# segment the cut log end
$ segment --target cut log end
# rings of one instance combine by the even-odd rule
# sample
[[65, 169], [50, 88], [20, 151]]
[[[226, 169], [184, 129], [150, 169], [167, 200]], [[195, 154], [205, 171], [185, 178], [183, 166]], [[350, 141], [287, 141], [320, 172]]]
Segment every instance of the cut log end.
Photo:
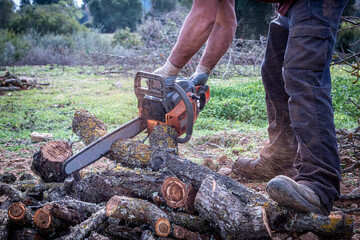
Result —
[[155, 231], [158, 236], [162, 237], [166, 237], [170, 234], [171, 228], [170, 222], [165, 218], [159, 218], [161, 219], [157, 220], [155, 227]]
[[63, 162], [73, 154], [71, 145], [66, 142], [56, 141], [52, 141], [44, 144], [37, 153], [34, 154], [32, 165], [36, 173], [46, 182], [62, 182], [66, 177], [62, 171]]
[[47, 211], [42, 209], [40, 209], [36, 211], [34, 215], [34, 222], [37, 227], [41, 229], [48, 229], [50, 227], [52, 220], [51, 214]]
[[20, 221], [24, 219], [26, 215], [26, 207], [21, 203], [14, 203], [9, 207], [8, 212], [9, 218], [14, 221]]
[[164, 183], [163, 183], [161, 191], [164, 198], [168, 206], [175, 209], [175, 208], [179, 208], [184, 207], [187, 202], [188, 196], [188, 192], [186, 186], [182, 181], [177, 178], [173, 177], [168, 177], [170, 178], [165, 179]]

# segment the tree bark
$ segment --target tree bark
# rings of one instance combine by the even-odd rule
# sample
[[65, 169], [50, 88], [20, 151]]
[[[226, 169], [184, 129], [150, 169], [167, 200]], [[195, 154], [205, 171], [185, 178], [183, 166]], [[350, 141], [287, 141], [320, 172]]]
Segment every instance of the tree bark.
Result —
[[195, 199], [195, 207], [204, 218], [209, 221], [214, 228], [219, 232], [223, 239], [270, 239], [268, 231], [266, 227], [263, 214], [263, 210], [261, 206], [250, 208], [233, 195], [231, 193], [225, 186], [221, 184], [221, 181], [216, 181], [212, 176], [203, 180], [201, 186]]
[[104, 122], [102, 121], [86, 110], [82, 109], [76, 111], [73, 120], [72, 125], [72, 129], [75, 134], [87, 145], [104, 136], [107, 134], [107, 128]]
[[5, 210], [1, 210], [0, 208], [0, 239], [8, 239], [8, 233], [9, 219], [8, 214]]
[[[41, 235], [41, 234], [34, 229], [30, 228], [15, 228], [17, 229], [12, 229], [9, 233], [9, 239], [20, 240], [45, 240]], [[5, 238], [0, 238], [3, 239]]]
[[171, 223], [182, 226], [183, 227], [192, 231], [198, 231], [201, 233], [213, 233], [214, 229], [211, 227], [209, 222], [204, 218], [200, 216], [196, 215], [191, 215], [186, 213], [173, 211], [167, 211], [166, 213]]
[[154, 228], [157, 235], [161, 237], [166, 237], [170, 234], [171, 226], [167, 216], [164, 212], [155, 205], [147, 201], [139, 199], [130, 198], [122, 196], [113, 196], [108, 202], [106, 208], [106, 215], [109, 217], [117, 218], [137, 222], [150, 224]]
[[193, 232], [187, 229], [177, 225], [173, 225], [172, 227], [173, 227], [172, 235], [177, 239], [194, 240], [201, 240], [201, 236], [200, 236], [199, 232]]
[[55, 141], [51, 141], [46, 143], [41, 147], [39, 151], [35, 153], [33, 159], [32, 166], [36, 173], [46, 182], [62, 182], [66, 177], [62, 170], [63, 162], [69, 157], [73, 154], [72, 149], [70, 144], [66, 142]]
[[353, 234], [354, 220], [352, 216], [348, 215], [333, 213], [329, 216], [318, 215], [311, 213], [303, 213], [286, 207], [280, 206], [276, 203], [270, 202], [264, 206], [265, 211], [267, 220], [269, 226], [273, 232], [282, 232], [304, 234], [310, 231], [323, 239], [351, 239]]
[[83, 239], [93, 231], [95, 231], [98, 227], [101, 224], [105, 221], [107, 217], [105, 213], [105, 209], [101, 207], [101, 209], [86, 220], [75, 226], [70, 229], [70, 233], [62, 238], [62, 240], [81, 240]]

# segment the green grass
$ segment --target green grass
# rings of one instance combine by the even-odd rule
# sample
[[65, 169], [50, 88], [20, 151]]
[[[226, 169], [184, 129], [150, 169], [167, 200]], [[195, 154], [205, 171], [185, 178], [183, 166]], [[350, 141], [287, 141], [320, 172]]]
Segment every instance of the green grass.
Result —
[[[32, 131], [52, 133], [56, 139], [78, 139], [72, 134], [71, 125], [72, 117], [76, 109], [84, 108], [103, 120], [108, 126], [110, 131], [116, 127], [136, 117], [138, 113], [137, 102], [133, 89], [133, 78], [114, 75], [97, 75], [91, 74], [91, 69], [84, 67], [72, 67], [49, 69], [49, 66], [8, 68], [13, 72], [30, 76], [34, 75], [38, 82], [46, 82], [51, 84], [41, 89], [35, 89], [17, 92], [10, 92], [0, 97], [0, 147], [18, 151], [23, 145], [19, 143], [16, 147], [7, 145], [11, 142], [18, 142], [22, 139], [29, 140]], [[196, 123], [194, 131], [194, 136], [202, 136], [214, 134], [220, 131], [229, 131], [235, 129], [243, 133], [250, 133], [259, 132], [265, 136], [267, 124], [264, 94], [261, 78], [257, 77], [234, 77], [229, 80], [223, 80], [212, 78], [209, 82], [211, 89], [211, 100], [202, 112]], [[350, 77], [341, 66], [336, 66], [332, 68], [333, 82], [333, 101], [336, 128], [354, 129], [358, 126], [357, 121], [360, 117], [360, 112], [352, 103], [347, 103], [349, 95], [357, 102], [360, 98], [360, 87], [352, 84], [355, 79]], [[121, 88], [114, 87], [114, 83], [121, 83]]]

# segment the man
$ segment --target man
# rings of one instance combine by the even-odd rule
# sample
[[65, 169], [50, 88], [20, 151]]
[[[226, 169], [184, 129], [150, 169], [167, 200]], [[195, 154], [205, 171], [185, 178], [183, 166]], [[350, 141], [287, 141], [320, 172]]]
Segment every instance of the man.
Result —
[[[264, 61], [262, 67], [262, 77], [265, 90], [269, 125], [268, 129], [270, 144], [263, 149], [258, 160], [238, 159], [235, 168], [238, 174], [248, 178], [256, 179], [273, 178], [267, 185], [267, 192], [271, 198], [281, 204], [304, 211], [320, 214], [329, 215], [334, 201], [338, 198], [341, 173], [336, 138], [330, 92], [331, 84], [329, 67], [330, 63], [340, 16], [348, 0], [288, 0], [281, 3], [278, 17], [270, 23], [267, 47]], [[230, 44], [226, 40], [218, 41], [221, 37], [213, 24], [212, 32], [208, 30], [212, 24], [207, 24], [214, 15], [214, 11], [207, 11], [208, 1], [217, 6], [231, 1], [219, 1], [197, 0], [184, 24], [177, 43], [166, 64], [156, 72], [166, 77], [176, 75], [179, 71], [209, 37], [205, 52], [195, 73], [190, 79], [196, 84], [205, 83], [210, 72]], [[194, 20], [189, 16], [198, 10]], [[214, 47], [218, 43], [225, 43], [220, 48]], [[187, 27], [189, 23], [194, 23], [197, 27]], [[288, 177], [278, 174], [284, 174], [294, 177], [294, 180]], [[233, 19], [231, 15], [227, 15], [228, 19]], [[234, 12], [227, 7], [227, 12]]]

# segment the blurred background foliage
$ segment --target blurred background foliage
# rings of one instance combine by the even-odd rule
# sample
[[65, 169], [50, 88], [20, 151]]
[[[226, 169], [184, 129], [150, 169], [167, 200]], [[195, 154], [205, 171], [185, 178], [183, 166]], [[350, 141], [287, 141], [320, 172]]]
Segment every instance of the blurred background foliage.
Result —
[[[125, 50], [142, 47], [148, 49], [163, 49], [157, 54], [162, 56], [167, 55], [176, 41], [178, 33], [184, 20], [192, 5], [192, 0], [83, 0], [80, 6], [72, 0], [22, 0], [17, 4], [12, 0], [0, 0], [0, 65], [58, 64], [69, 65], [80, 65], [89, 62], [89, 56], [96, 53], [126, 55]], [[258, 46], [265, 41], [268, 29], [268, 23], [276, 16], [276, 5], [264, 3], [253, 0], [236, 0], [235, 8], [238, 24], [236, 39], [254, 40]], [[343, 53], [359, 52], [360, 29], [358, 28], [351, 31], [343, 31], [339, 33], [336, 50]], [[344, 12], [344, 16], [353, 16], [358, 18], [353, 21], [359, 22], [360, 12], [360, 0], [351, 0]], [[341, 28], [348, 28], [351, 23], [342, 21]], [[238, 41], [234, 47], [244, 48], [244, 43]], [[247, 53], [253, 53], [253, 45]], [[250, 45], [247, 41], [246, 46]]]

